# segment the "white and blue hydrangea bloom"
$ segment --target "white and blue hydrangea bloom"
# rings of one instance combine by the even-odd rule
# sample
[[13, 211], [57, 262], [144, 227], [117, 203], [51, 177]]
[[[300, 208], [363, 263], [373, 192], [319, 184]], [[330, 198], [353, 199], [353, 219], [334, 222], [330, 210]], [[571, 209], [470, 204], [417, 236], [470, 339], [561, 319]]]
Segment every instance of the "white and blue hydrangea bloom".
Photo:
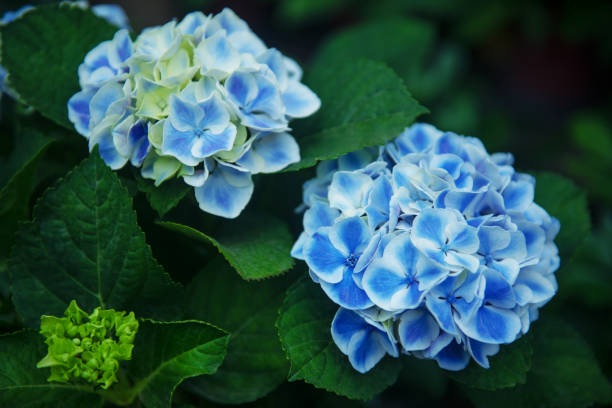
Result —
[[[274, 49], [269, 49], [250, 29], [247, 24], [227, 8], [220, 13], [208, 16], [200, 12], [190, 13], [179, 22], [171, 21], [163, 25], [146, 29], [132, 42], [127, 30], [119, 30], [113, 38], [100, 44], [88, 53], [78, 72], [82, 89], [68, 102], [68, 114], [77, 131], [89, 140], [90, 150], [97, 144], [106, 163], [113, 169], [121, 168], [128, 162], [141, 169], [141, 175], [158, 185], [173, 177], [180, 177], [193, 188], [200, 207], [203, 211], [226, 218], [236, 218], [248, 204], [254, 189], [252, 174], [276, 172], [300, 160], [299, 147], [290, 133], [289, 121], [308, 116], [320, 108], [320, 99], [300, 82], [301, 70], [297, 63]], [[97, 120], [103, 114], [105, 120]]]
[[303, 185], [303, 230], [291, 251], [293, 257], [306, 261], [311, 277], [340, 308], [332, 324], [332, 338], [357, 371], [366, 372], [386, 355], [397, 356], [398, 352], [435, 360], [443, 370], [462, 370], [472, 359], [482, 367], [489, 368], [489, 357], [527, 332], [532, 321], [538, 318], [539, 309], [553, 297], [558, 288], [554, 273], [561, 264], [554, 240], [560, 228], [559, 222], [534, 202], [535, 178], [514, 171], [511, 154], [489, 154], [478, 139], [441, 131], [428, 124], [414, 124], [385, 146], [354, 152], [318, 165], [316, 177]]

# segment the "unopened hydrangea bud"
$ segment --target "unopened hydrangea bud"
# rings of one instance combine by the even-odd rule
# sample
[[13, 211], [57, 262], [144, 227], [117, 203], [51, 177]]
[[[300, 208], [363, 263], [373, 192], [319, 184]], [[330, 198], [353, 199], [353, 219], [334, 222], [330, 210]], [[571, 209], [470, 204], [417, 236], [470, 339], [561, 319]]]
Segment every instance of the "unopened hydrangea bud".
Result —
[[46, 338], [45, 342], [48, 346], [48, 354], [37, 364], [37, 368], [50, 367], [51, 374], [47, 381], [80, 383], [86, 382], [106, 389], [117, 381], [116, 373], [119, 368], [120, 361], [131, 359], [134, 338], [138, 329], [138, 323], [133, 312], [128, 314], [110, 309], [106, 311], [98, 307], [89, 315], [78, 307], [74, 299], [65, 312], [65, 317], [41, 316], [41, 334]]

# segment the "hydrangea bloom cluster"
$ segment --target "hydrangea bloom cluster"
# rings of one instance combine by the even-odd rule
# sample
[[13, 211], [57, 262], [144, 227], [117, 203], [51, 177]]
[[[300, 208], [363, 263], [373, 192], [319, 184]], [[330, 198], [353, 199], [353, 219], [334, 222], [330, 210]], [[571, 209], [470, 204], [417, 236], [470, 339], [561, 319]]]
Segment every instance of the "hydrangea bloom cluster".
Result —
[[162, 26], [145, 29], [133, 43], [126, 30], [118, 31], [112, 40], [105, 41], [89, 52], [79, 70], [81, 90], [71, 98], [68, 104], [69, 117], [78, 132], [88, 139], [90, 150], [98, 144], [101, 156], [112, 169], [119, 169], [129, 161], [133, 166], [140, 167], [142, 176], [154, 180], [157, 185], [174, 176], [180, 177], [195, 189], [196, 198], [202, 210], [222, 217], [233, 218], [239, 215], [249, 201], [253, 191], [252, 174], [275, 172], [299, 160], [299, 147], [289, 132], [289, 120], [308, 116], [319, 108], [321, 102], [312, 91], [300, 82], [301, 70], [297, 63], [273, 48], [268, 48], [250, 29], [247, 24], [227, 8], [215, 16], [207, 16], [200, 12], [189, 13], [181, 22], [172, 21]]
[[311, 278], [319, 284], [328, 297], [340, 306], [331, 326], [332, 338], [357, 371], [367, 372], [387, 354], [397, 357], [401, 352], [436, 360], [443, 369], [461, 370], [473, 359], [483, 367], [489, 368], [488, 356], [498, 353], [501, 344], [509, 344], [528, 331], [531, 322], [538, 317], [538, 309], [552, 298], [558, 288], [554, 274], [559, 265], [558, 250], [553, 241], [560, 228], [558, 221], [533, 201], [535, 180], [530, 175], [514, 172], [512, 154], [489, 154], [478, 139], [440, 131], [428, 124], [414, 124], [386, 146], [359, 151], [318, 165], [316, 178], [304, 184], [304, 229], [291, 254], [309, 265]]
[[65, 312], [65, 317], [61, 318], [53, 316], [41, 316], [41, 334], [46, 337], [45, 341], [48, 346], [48, 354], [37, 364], [37, 368], [51, 367], [51, 374], [47, 381], [67, 383], [87, 382], [105, 389], [109, 388], [113, 383], [118, 382], [116, 375], [120, 361], [131, 359], [134, 339], [138, 328], [138, 323], [132, 311], [127, 315], [123, 312], [118, 312], [112, 309], [104, 310], [97, 308], [89, 315], [78, 307], [74, 299]]
[[[99, 4], [91, 7], [91, 11], [97, 16], [106, 20], [117, 27], [122, 28], [129, 29], [129, 24], [127, 16], [124, 11], [120, 6], [113, 4]], [[0, 26], [11, 22], [22, 16], [27, 12], [36, 8], [30, 5], [26, 5], [14, 11], [7, 11], [0, 20]], [[16, 99], [16, 94], [12, 88], [7, 84], [7, 72], [0, 64], [0, 98], [4, 92]], [[60, 4], [67, 4], [75, 7], [86, 8], [90, 7], [88, 1], [65, 1]]]

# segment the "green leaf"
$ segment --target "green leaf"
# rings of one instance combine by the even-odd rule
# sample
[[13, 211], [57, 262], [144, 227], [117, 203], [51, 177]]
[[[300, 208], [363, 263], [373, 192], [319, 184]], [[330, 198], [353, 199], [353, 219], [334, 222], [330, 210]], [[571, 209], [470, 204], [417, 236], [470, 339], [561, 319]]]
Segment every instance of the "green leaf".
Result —
[[597, 403], [612, 403], [612, 387], [601, 370], [589, 346], [572, 327], [557, 319], [537, 322], [530, 330], [529, 338], [534, 350], [532, 367], [528, 374], [526, 384], [510, 389], [498, 390], [494, 392], [473, 390], [468, 390], [467, 394], [477, 407], [491, 407], [491, 401], [495, 401], [495, 407], [507, 407], [540, 408], [544, 407], [575, 408], [587, 407]]
[[453, 379], [470, 387], [487, 390], [493, 390], [512, 387], [518, 384], [524, 384], [526, 380], [527, 374], [531, 366], [533, 350], [527, 339], [524, 337], [508, 345], [501, 345], [500, 352], [496, 355], [489, 358], [491, 368], [487, 369], [482, 368], [473, 361], [463, 370], [454, 372], [448, 370], [447, 375]]
[[318, 69], [342, 61], [348, 61], [366, 58], [387, 63], [403, 79], [410, 90], [420, 101], [429, 103], [437, 96], [443, 93], [451, 86], [459, 71], [461, 57], [457, 49], [446, 45], [440, 47], [436, 43], [438, 36], [434, 25], [422, 20], [411, 18], [388, 18], [382, 20], [358, 24], [331, 36], [323, 42], [316, 53], [313, 62], [313, 69]]
[[179, 204], [180, 202], [192, 188], [192, 187], [186, 184], [183, 180], [175, 178], [167, 180], [157, 187], [154, 185], [153, 181], [144, 179], [136, 172], [134, 172], [137, 186], [140, 191], [144, 192], [151, 207], [157, 212], [160, 217], [164, 217], [167, 213]]
[[30, 11], [20, 18], [2, 27], [0, 33], [2, 40], [2, 64], [8, 72], [10, 85], [25, 103], [32, 106], [44, 115], [59, 124], [71, 129], [73, 128], [67, 117], [67, 103], [69, 98], [79, 90], [77, 70], [87, 53], [102, 41], [111, 39], [117, 28], [102, 19], [95, 16], [91, 11], [66, 4], [61, 5], [56, 4], [42, 6]]
[[226, 358], [216, 374], [196, 378], [188, 382], [190, 390], [210, 400], [221, 403], [236, 404], [253, 401], [271, 392], [286, 379], [289, 366], [279, 340], [274, 324], [286, 290], [292, 280], [290, 275], [254, 282], [245, 281], [235, 274], [223, 258], [219, 257], [195, 277], [187, 289], [189, 301], [186, 312], [187, 316], [210, 322], [229, 331], [231, 335]]
[[276, 323], [281, 341], [291, 365], [289, 376], [289, 381], [303, 380], [315, 386], [352, 399], [370, 399], [395, 382], [401, 370], [400, 360], [387, 357], [366, 374], [361, 374], [352, 368], [347, 356], [342, 354], [333, 341], [330, 330], [333, 317], [338, 307], [328, 299], [320, 288], [306, 278], [302, 278], [288, 289]]
[[160, 322], [145, 320], [140, 323], [134, 346], [133, 358], [129, 362], [127, 370], [129, 376], [135, 381], [134, 392], [147, 408], [170, 408], [174, 390], [184, 379], [205, 374], [209, 375], [215, 373], [225, 357], [229, 335], [223, 331], [209, 324], [200, 321]]
[[54, 407], [61, 408], [101, 407], [104, 400], [90, 388], [73, 385], [48, 383], [49, 369], [36, 369], [36, 363], [47, 353], [47, 346], [40, 335], [32, 330], [24, 330], [16, 333], [0, 336], [0, 398], [0, 407], [17, 407], [40, 408]]
[[290, 255], [293, 239], [286, 224], [282, 221], [269, 215], [247, 212], [237, 219], [228, 221], [219, 221], [213, 230], [218, 232], [214, 234], [205, 233], [196, 229], [179, 223], [162, 221], [157, 223], [163, 227], [178, 232], [197, 240], [214, 245], [229, 263], [234, 267], [241, 277], [247, 280], [260, 279], [278, 275], [292, 268], [294, 261]]
[[6, 160], [0, 161], [0, 224], [3, 228], [0, 228], [0, 295], [7, 297], [8, 291], [8, 274], [6, 265], [14, 240], [15, 233], [20, 222], [30, 217], [31, 199], [33, 192], [39, 181], [36, 174], [40, 160], [42, 156], [54, 139], [42, 133], [32, 129], [19, 131], [20, 137], [16, 137], [14, 150]]
[[555, 241], [558, 247], [562, 261], [568, 261], [590, 232], [590, 217], [587, 204], [586, 194], [567, 178], [551, 173], [538, 173], [536, 177], [535, 202], [544, 208], [551, 215], [557, 218], [562, 226]]
[[312, 118], [296, 123], [296, 135], [300, 148], [302, 161], [288, 167], [285, 171], [292, 171], [313, 166], [320, 160], [332, 159], [346, 153], [370, 146], [381, 145], [395, 137], [420, 115], [428, 111], [415, 100], [407, 90], [402, 80], [390, 69], [382, 63], [366, 60], [330, 64], [313, 71], [307, 82], [322, 100], [322, 107]]
[[162, 267], [157, 264], [137, 223], [131, 200], [118, 178], [105, 164], [96, 152], [79, 165], [54, 187], [47, 190], [34, 210], [34, 221], [21, 225], [17, 233], [15, 245], [9, 266], [12, 283], [13, 301], [17, 310], [28, 326], [38, 327], [40, 315], [61, 315], [73, 298], [88, 312], [99, 306], [121, 310], [134, 311], [138, 317], [174, 318], [180, 314], [180, 305], [174, 301], [174, 296], [180, 297], [181, 287], [173, 283]]

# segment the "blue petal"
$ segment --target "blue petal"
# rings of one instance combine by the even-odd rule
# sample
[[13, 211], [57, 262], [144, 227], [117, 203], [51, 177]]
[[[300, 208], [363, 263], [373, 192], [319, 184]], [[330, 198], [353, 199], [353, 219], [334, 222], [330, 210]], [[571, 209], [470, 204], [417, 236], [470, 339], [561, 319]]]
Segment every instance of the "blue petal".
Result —
[[369, 243], [371, 236], [370, 230], [364, 220], [359, 217], [352, 217], [343, 219], [333, 225], [330, 234], [330, 239], [333, 244], [339, 251], [348, 256], [352, 255], [356, 257], [360, 255]]
[[329, 298], [340, 306], [353, 310], [364, 309], [374, 305], [363, 290], [357, 286], [353, 278], [352, 268], [344, 268], [342, 279], [339, 283], [329, 283], [321, 280], [320, 285]]
[[379, 339], [380, 335], [374, 328], [354, 335], [349, 345], [349, 360], [354, 369], [363, 374], [372, 368], [385, 356], [386, 352]]
[[93, 123], [99, 123], [107, 116], [107, 112], [113, 103], [125, 97], [122, 87], [116, 83], [109, 83], [98, 90], [92, 98], [90, 102], [90, 112]]
[[489, 344], [480, 342], [472, 339], [468, 339], [468, 348], [472, 356], [477, 363], [484, 368], [488, 369], [490, 366], [488, 359], [489, 356], [492, 356], [498, 353], [500, 348], [499, 344]]
[[402, 267], [395, 262], [391, 262], [381, 258], [374, 261], [365, 271], [361, 283], [362, 287], [373, 302], [378, 306], [386, 310], [393, 311], [418, 307], [425, 293], [418, 290], [418, 286], [416, 282], [411, 282]]
[[302, 232], [292, 247], [290, 254], [292, 257], [297, 259], [304, 260], [303, 249], [305, 243], [309, 237], [310, 236], [306, 232]]
[[424, 209], [414, 220], [412, 225], [411, 236], [413, 242], [416, 247], [422, 250], [436, 248], [441, 248], [444, 243], [444, 231], [447, 225], [457, 221], [450, 211], [441, 209]]
[[449, 248], [456, 251], [468, 254], [473, 254], [479, 249], [479, 241], [476, 229], [464, 223], [455, 222], [447, 227], [447, 231], [449, 242]]
[[426, 305], [428, 309], [434, 317], [442, 329], [450, 334], [457, 335], [458, 333], [454, 323], [451, 305], [449, 303], [446, 299], [440, 299], [436, 297], [432, 296], [426, 296]]
[[405, 351], [411, 351], [424, 350], [428, 348], [438, 336], [440, 332], [439, 327], [434, 318], [426, 310], [408, 310], [400, 315], [398, 329], [399, 339]]
[[468, 364], [470, 359], [470, 355], [462, 348], [460, 344], [453, 340], [452, 342], [438, 353], [435, 358], [441, 368], [451, 371], [458, 371], [464, 369]]
[[129, 26], [128, 18], [125, 13], [123, 9], [119, 6], [114, 4], [99, 4], [91, 7], [92, 12], [97, 16], [102, 18], [114, 25], [121, 28], [128, 28]]
[[81, 91], [73, 95], [68, 102], [68, 113], [69, 119], [74, 125], [78, 133], [87, 137], [89, 134], [90, 111], [89, 106], [91, 100], [95, 94], [97, 90], [89, 88]]
[[416, 153], [430, 149], [434, 142], [441, 134], [441, 132], [431, 125], [420, 123], [415, 123], [396, 138], [395, 142], [402, 156], [411, 153]]
[[492, 306], [484, 305], [470, 318], [466, 320], [461, 319], [455, 320], [462, 331], [470, 337], [481, 342], [498, 344], [505, 343], [509, 343], [515, 340], [521, 329], [521, 323], [519, 318], [514, 312]]
[[235, 125], [229, 124], [224, 130], [219, 133], [213, 133], [210, 131], [202, 131], [192, 144], [191, 153], [194, 157], [201, 159], [209, 157], [218, 152], [230, 150], [234, 144], [237, 132]]
[[375, 180], [368, 200], [368, 204], [366, 208], [366, 213], [368, 216], [368, 222], [371, 228], [376, 228], [388, 220], [389, 216], [390, 201], [393, 194], [393, 189], [391, 183], [387, 177], [380, 177]]
[[257, 95], [258, 91], [257, 83], [254, 77], [248, 73], [237, 71], [228, 77], [225, 83], [225, 87], [228, 92], [230, 97], [240, 106], [247, 106], [254, 100]]
[[182, 132], [186, 132], [198, 129], [201, 121], [204, 117], [204, 112], [200, 109], [198, 105], [188, 102], [173, 94], [170, 94], [170, 110], [169, 119], [175, 129]]
[[453, 154], [442, 154], [440, 155], [434, 155], [431, 160], [430, 165], [431, 168], [437, 168], [444, 169], [453, 179], [457, 179], [459, 175], [463, 160], [457, 156]]
[[533, 201], [534, 197], [534, 188], [533, 184], [525, 181], [520, 181], [518, 182], [510, 182], [503, 191], [502, 195], [504, 199], [504, 204], [507, 210], [512, 210], [521, 212], [526, 210]]
[[328, 227], [332, 226], [335, 220], [339, 215], [339, 211], [330, 207], [326, 204], [321, 202], [315, 202], [304, 214], [303, 222], [304, 230], [307, 234], [312, 235], [321, 227]]
[[113, 140], [112, 134], [110, 128], [109, 128], [101, 134], [97, 135], [97, 139], [99, 148], [99, 153], [104, 161], [111, 169], [116, 170], [120, 169], [124, 166], [128, 159], [120, 155], [115, 146]]
[[236, 49], [232, 46], [227, 37], [225, 31], [220, 30], [204, 41], [196, 48], [195, 53], [199, 60], [202, 66], [202, 74], [210, 75], [218, 79], [222, 79], [236, 70], [240, 64], [240, 55]]
[[320, 100], [314, 92], [298, 81], [291, 81], [288, 85], [287, 89], [282, 93], [282, 100], [285, 105], [286, 113], [290, 117], [301, 118], [309, 116], [318, 110], [321, 104]]
[[526, 269], [521, 271], [515, 283], [514, 288], [517, 293], [520, 293], [519, 304], [524, 305], [528, 303], [533, 303], [535, 304], [547, 301], [553, 297], [556, 292], [556, 287], [544, 276], [535, 270]]
[[331, 206], [340, 210], [347, 216], [360, 215], [364, 212], [364, 208], [366, 204], [367, 195], [373, 185], [373, 180], [368, 176], [360, 173], [343, 171], [339, 171], [334, 174], [329, 190], [328, 197]]
[[210, 174], [204, 185], [195, 189], [195, 195], [201, 209], [212, 214], [227, 218], [236, 218], [247, 205], [253, 192], [253, 185], [250, 173], [246, 172], [241, 172], [233, 168], [219, 164]]
[[345, 266], [346, 256], [334, 247], [329, 238], [329, 229], [322, 228], [311, 237], [304, 245], [303, 253], [307, 264], [316, 276], [325, 281], [332, 283], [337, 283], [341, 281], [343, 277], [343, 271], [348, 268]]
[[498, 226], [482, 226], [478, 231], [478, 236], [480, 244], [479, 252], [485, 255], [492, 254], [495, 252], [507, 247], [510, 244], [511, 240], [510, 232]]
[[294, 138], [289, 133], [270, 133], [257, 138], [253, 143], [250, 150], [245, 153], [236, 163], [250, 170], [253, 174], [260, 173], [273, 173], [281, 170], [290, 164], [298, 162], [300, 159], [299, 147]]
[[174, 128], [168, 119], [164, 124], [163, 133], [163, 139], [161, 149], [161, 153], [164, 155], [169, 155], [174, 157], [184, 164], [190, 166], [197, 166], [202, 160], [195, 158], [192, 154], [192, 148], [196, 138], [192, 131], [182, 132]]
[[340, 307], [336, 313], [332, 322], [331, 330], [332, 338], [342, 353], [348, 354], [350, 341], [353, 336], [359, 332], [366, 330], [367, 324], [363, 318], [353, 311]]
[[516, 300], [511, 286], [499, 272], [485, 267], [484, 274], [486, 280], [485, 295], [485, 301], [491, 305], [506, 309], [510, 309], [514, 307], [516, 303]]

